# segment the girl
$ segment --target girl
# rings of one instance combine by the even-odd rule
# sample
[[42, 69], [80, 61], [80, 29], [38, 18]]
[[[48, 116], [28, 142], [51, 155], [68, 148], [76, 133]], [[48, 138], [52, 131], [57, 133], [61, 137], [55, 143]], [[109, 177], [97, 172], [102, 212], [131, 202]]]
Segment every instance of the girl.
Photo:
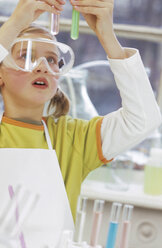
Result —
[[[161, 124], [161, 115], [143, 65], [138, 51], [134, 49], [121, 47], [113, 31], [113, 0], [71, 0], [72, 7], [82, 13], [90, 28], [95, 32], [107, 55], [122, 99], [122, 108], [103, 117], [96, 117], [89, 121], [74, 119], [67, 115], [69, 104], [64, 94], [59, 88], [59, 75], [67, 70], [59, 68], [58, 51], [61, 47], [51, 36], [47, 30], [30, 24], [45, 11], [58, 14], [63, 10], [64, 0], [19, 0], [17, 7], [9, 19], [0, 29], [0, 84], [4, 105], [4, 112], [1, 119], [0, 132], [1, 184], [0, 193], [2, 202], [6, 197], [6, 189], [9, 184], [15, 185], [21, 183], [31, 190], [40, 193], [40, 201], [25, 226], [24, 232], [28, 245], [42, 246], [43, 243], [55, 245], [59, 244], [61, 234], [64, 229], [72, 229], [75, 216], [76, 203], [82, 181], [89, 172], [105, 163], [107, 163], [119, 154], [140, 142], [151, 132]], [[44, 104], [50, 100], [55, 113], [42, 119]]]

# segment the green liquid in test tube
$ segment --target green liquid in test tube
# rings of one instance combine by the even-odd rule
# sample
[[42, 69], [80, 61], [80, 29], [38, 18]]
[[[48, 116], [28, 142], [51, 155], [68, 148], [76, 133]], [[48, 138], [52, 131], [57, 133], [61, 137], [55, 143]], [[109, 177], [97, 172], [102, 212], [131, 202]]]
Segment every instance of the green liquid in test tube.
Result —
[[71, 38], [74, 40], [78, 39], [79, 33], [79, 23], [80, 13], [73, 8], [72, 15], [72, 19], [71, 34]]

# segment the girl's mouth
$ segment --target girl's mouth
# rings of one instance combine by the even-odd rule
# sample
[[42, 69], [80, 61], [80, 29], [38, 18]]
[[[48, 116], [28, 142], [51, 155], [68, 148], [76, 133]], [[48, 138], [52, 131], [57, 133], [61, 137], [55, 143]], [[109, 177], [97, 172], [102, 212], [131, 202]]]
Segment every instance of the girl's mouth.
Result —
[[32, 84], [33, 86], [40, 89], [46, 89], [48, 86], [48, 81], [44, 78], [38, 78], [36, 79], [32, 82]]

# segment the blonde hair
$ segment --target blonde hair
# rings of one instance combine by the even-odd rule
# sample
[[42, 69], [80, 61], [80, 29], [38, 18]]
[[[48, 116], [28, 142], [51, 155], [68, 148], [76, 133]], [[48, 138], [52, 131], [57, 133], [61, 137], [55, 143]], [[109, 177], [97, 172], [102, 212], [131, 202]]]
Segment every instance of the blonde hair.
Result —
[[[59, 118], [60, 116], [68, 114], [70, 107], [70, 102], [68, 96], [59, 88], [58, 88], [56, 93], [49, 103], [47, 110], [48, 114], [51, 112], [50, 116], [51, 115], [55, 118]], [[49, 39], [54, 40], [56, 41], [56, 37], [51, 34], [47, 28], [40, 26], [39, 26], [35, 24], [31, 24], [30, 26], [24, 29], [19, 33], [18, 37], [21, 37], [25, 35], [26, 34], [30, 34], [39, 33], [48, 37]]]

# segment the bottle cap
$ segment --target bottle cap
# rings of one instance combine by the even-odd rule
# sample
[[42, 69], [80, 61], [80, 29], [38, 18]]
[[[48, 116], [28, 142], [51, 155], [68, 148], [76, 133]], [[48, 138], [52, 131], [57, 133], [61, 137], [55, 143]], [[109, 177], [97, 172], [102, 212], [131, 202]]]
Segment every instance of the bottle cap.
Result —
[[60, 246], [58, 247], [62, 248], [61, 247], [67, 248], [69, 245], [69, 243], [72, 243], [73, 237], [73, 231], [71, 230], [67, 230], [63, 231], [61, 239]]
[[95, 200], [94, 205], [93, 211], [96, 212], [103, 212], [104, 205], [105, 201], [103, 200], [97, 200], [99, 199]]
[[157, 157], [162, 159], [162, 149], [160, 148], [151, 148], [150, 153], [151, 157]]
[[160, 148], [152, 148], [150, 151], [150, 157], [148, 163], [150, 166], [162, 167], [162, 149]]
[[123, 221], [130, 221], [131, 219], [132, 214], [134, 206], [133, 208], [133, 205], [126, 205], [128, 204], [124, 205], [123, 214]]
[[83, 197], [79, 196], [78, 198], [77, 207], [77, 211], [79, 212], [82, 211], [80, 212], [85, 212], [86, 211], [86, 207], [88, 198], [87, 197]]
[[123, 204], [119, 203], [114, 202], [112, 206], [110, 219], [111, 219], [112, 222], [118, 222], [119, 221], [120, 213], [122, 205]]

